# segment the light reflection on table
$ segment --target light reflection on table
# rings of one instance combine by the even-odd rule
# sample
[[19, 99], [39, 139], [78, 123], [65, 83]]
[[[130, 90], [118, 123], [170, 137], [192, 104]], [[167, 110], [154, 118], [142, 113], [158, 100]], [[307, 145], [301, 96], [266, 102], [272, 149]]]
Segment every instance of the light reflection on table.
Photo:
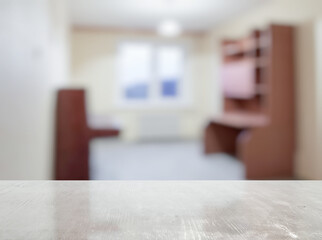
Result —
[[106, 182], [102, 181], [66, 182], [40, 181], [12, 182], [0, 182], [0, 239], [176, 239], [296, 239], [322, 239], [322, 182], [237, 182], [224, 181], [214, 182]]

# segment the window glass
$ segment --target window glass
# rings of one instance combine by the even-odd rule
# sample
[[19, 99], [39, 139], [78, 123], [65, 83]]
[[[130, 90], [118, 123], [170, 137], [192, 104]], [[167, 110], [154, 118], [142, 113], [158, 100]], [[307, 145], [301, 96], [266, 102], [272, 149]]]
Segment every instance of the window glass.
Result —
[[137, 43], [128, 43], [122, 45], [120, 50], [119, 61], [119, 72], [123, 95], [127, 99], [147, 99], [149, 96], [150, 87], [150, 83], [152, 79], [152, 48], [149, 44]]
[[167, 45], [155, 43], [143, 42], [128, 42], [120, 44], [118, 55], [118, 69], [117, 71], [119, 83], [121, 101], [129, 101], [134, 103], [136, 99], [141, 103], [149, 102], [150, 103], [162, 103], [163, 100], [168, 99], [181, 100], [183, 84], [187, 84], [183, 82], [184, 72], [184, 67], [185, 55], [183, 47], [178, 45]]
[[161, 95], [164, 97], [174, 97], [178, 96], [179, 92], [179, 85], [182, 80], [183, 76], [183, 66], [184, 56], [182, 48], [174, 46], [162, 46], [157, 49], [157, 61], [158, 79], [161, 86]]

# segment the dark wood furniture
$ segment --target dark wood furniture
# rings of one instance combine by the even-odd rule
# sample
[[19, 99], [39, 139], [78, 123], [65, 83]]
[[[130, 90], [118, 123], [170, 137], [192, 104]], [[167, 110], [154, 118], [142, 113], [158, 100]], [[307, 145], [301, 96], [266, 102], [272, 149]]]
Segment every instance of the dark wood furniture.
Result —
[[83, 90], [67, 89], [69, 90], [59, 90], [57, 97], [56, 115], [55, 164], [55, 180], [89, 180], [89, 141], [94, 138], [99, 137], [106, 137], [117, 136], [120, 130], [111, 128], [109, 129], [94, 129], [88, 126], [85, 102], [85, 91]]
[[246, 178], [251, 179], [266, 179], [292, 177], [293, 173], [293, 163], [295, 144], [294, 95], [294, 80], [293, 72], [294, 68], [293, 41], [293, 28], [289, 26], [272, 25], [266, 30], [262, 31], [256, 30], [250, 36], [240, 40], [231, 40], [223, 41], [222, 47], [223, 51], [223, 59], [222, 72], [224, 113], [219, 117], [211, 118], [205, 130], [205, 150], [207, 154], [219, 152], [224, 152], [234, 155], [244, 163], [246, 168]]

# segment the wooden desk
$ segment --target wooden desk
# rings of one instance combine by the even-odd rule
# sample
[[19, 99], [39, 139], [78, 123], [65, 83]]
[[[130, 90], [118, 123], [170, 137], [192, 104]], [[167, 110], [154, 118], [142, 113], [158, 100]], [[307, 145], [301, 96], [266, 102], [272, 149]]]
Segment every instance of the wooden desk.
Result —
[[262, 127], [268, 124], [268, 119], [264, 115], [256, 114], [246, 114], [238, 112], [236, 113], [226, 113], [222, 115], [211, 118], [207, 127], [205, 131], [205, 135], [204, 144], [206, 154], [224, 152], [238, 157], [238, 140], [243, 132], [255, 128]]
[[156, 239], [206, 239], [239, 240], [288, 240], [301, 239], [305, 240], [322, 239], [322, 182], [249, 182], [245, 181], [237, 182], [224, 181], [216, 182], [111, 182], [89, 181], [80, 182], [46, 181], [8, 182], [2, 181], [0, 185], [0, 239], [112, 239], [116, 240], [127, 239], [133, 240]]
[[294, 136], [293, 125], [291, 124], [288, 126], [274, 122], [266, 116], [261, 114], [245, 114], [237, 112], [235, 113], [226, 113], [219, 117], [210, 118], [204, 134], [204, 148], [205, 154], [222, 153], [226, 153], [234, 156], [243, 162], [245, 166], [247, 179], [255, 180], [272, 179], [292, 179], [293, 173]]
[[255, 114], [235, 113], [225, 113], [225, 114], [215, 117], [211, 118], [212, 122], [220, 124], [226, 126], [239, 129], [244, 129], [258, 127], [262, 127], [268, 124], [268, 118], [261, 114]]

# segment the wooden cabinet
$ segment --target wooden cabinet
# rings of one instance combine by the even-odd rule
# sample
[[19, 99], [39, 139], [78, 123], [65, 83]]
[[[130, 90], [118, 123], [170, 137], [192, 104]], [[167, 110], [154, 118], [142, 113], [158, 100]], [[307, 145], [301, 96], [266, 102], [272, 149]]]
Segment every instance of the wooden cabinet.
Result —
[[205, 132], [205, 153], [225, 152], [232, 154], [245, 163], [247, 179], [261, 179], [285, 177], [293, 177], [293, 161], [295, 148], [294, 91], [294, 57], [293, 53], [294, 37], [293, 27], [277, 25], [272, 25], [265, 30], [256, 30], [249, 36], [243, 39], [235, 40], [225, 40], [222, 44], [222, 53], [223, 59], [221, 80], [223, 84], [223, 115], [218, 117], [211, 117]]

